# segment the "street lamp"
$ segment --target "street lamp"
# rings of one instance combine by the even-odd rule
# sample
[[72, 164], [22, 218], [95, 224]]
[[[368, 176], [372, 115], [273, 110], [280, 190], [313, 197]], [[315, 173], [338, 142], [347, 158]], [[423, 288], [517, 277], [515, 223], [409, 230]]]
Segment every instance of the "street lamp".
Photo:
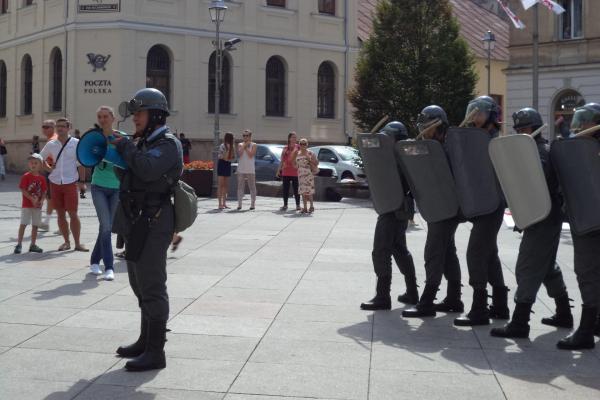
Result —
[[495, 36], [489, 29], [482, 39], [483, 47], [487, 52], [487, 93], [489, 96], [491, 92], [491, 52], [494, 50], [496, 41]]
[[227, 7], [223, 1], [212, 1], [209, 7], [209, 11], [211, 20], [216, 26], [216, 36], [214, 45], [216, 49], [215, 66], [215, 101], [214, 118], [213, 159], [214, 163], [213, 168], [213, 189], [217, 189], [217, 184], [218, 178], [217, 174], [218, 152], [220, 143], [220, 95], [222, 67], [222, 44], [220, 38], [220, 25], [224, 20]]

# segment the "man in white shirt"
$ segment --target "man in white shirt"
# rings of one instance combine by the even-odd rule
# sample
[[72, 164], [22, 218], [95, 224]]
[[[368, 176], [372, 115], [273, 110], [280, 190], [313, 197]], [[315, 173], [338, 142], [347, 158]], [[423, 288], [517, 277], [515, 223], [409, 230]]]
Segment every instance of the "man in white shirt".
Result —
[[252, 132], [246, 128], [243, 133], [243, 142], [238, 145], [237, 156], [238, 154], [238, 165], [237, 170], [238, 188], [237, 192], [238, 200], [238, 205], [237, 210], [242, 210], [242, 201], [245, 190], [245, 183], [247, 180], [251, 196], [250, 210], [254, 210], [256, 198], [255, 159], [257, 148], [256, 143], [252, 142]]
[[57, 139], [51, 140], [46, 144], [40, 153], [50, 174], [49, 176], [53, 206], [57, 213], [59, 229], [64, 239], [64, 243], [59, 247], [59, 251], [71, 250], [69, 235], [69, 225], [66, 219], [66, 214], [69, 214], [71, 232], [73, 233], [76, 251], [89, 251], [80, 242], [80, 236], [81, 224], [77, 213], [78, 207], [78, 191], [86, 189], [85, 182], [85, 169], [77, 162], [76, 151], [78, 139], [69, 136], [70, 122], [67, 118], [59, 118], [56, 122]]

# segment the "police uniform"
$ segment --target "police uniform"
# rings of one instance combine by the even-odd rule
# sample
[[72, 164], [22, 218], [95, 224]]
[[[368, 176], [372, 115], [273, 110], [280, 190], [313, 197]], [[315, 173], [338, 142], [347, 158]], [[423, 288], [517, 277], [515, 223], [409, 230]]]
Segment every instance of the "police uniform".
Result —
[[[401, 208], [390, 212], [380, 214], [376, 223], [372, 256], [374, 271], [377, 277], [376, 296], [369, 301], [361, 304], [361, 310], [381, 310], [391, 309], [391, 301], [390, 292], [392, 273], [391, 258], [393, 257], [400, 271], [404, 276], [407, 292], [397, 297], [399, 301], [410, 304], [415, 304], [418, 299], [418, 295], [414, 263], [412, 256], [406, 245], [406, 230], [408, 226], [408, 221], [414, 213], [414, 201], [408, 190], [405, 189], [404, 198]], [[395, 141], [409, 138], [407, 131], [402, 123], [395, 121], [387, 124], [382, 131]], [[409, 187], [400, 174], [403, 189]], [[367, 173], [371, 173], [368, 166]]]
[[[460, 221], [458, 215], [441, 221], [427, 223], [427, 235], [424, 252], [426, 277], [425, 287], [417, 305], [413, 308], [404, 310], [402, 316], [408, 318], [436, 316], [436, 311], [449, 312], [462, 312], [464, 308], [461, 299], [461, 273], [454, 240], [455, 233]], [[448, 120], [445, 112], [440, 106], [428, 106], [421, 111], [418, 120], [418, 127], [420, 132], [431, 131], [431, 125], [439, 121], [443, 124], [437, 128], [432, 138], [443, 143], [448, 125]], [[439, 305], [434, 303], [443, 275], [448, 281], [446, 298]]]
[[114, 229], [124, 236], [129, 281], [141, 310], [141, 331], [139, 339], [133, 345], [120, 347], [116, 353], [123, 357], [137, 357], [125, 364], [128, 370], [138, 371], [166, 367], [164, 349], [167, 319], [169, 315], [169, 301], [166, 284], [167, 279], [166, 262], [167, 251], [174, 233], [174, 211], [171, 199], [173, 187], [181, 175], [183, 167], [181, 143], [170, 133], [169, 128], [164, 125], [168, 110], [167, 102], [163, 94], [155, 89], [141, 89], [129, 104], [131, 113], [148, 110], [150, 122], [143, 135], [136, 144], [129, 140], [121, 140], [116, 143], [116, 149], [129, 167], [121, 177], [120, 196], [120, 204], [115, 218]]
[[[556, 259], [564, 217], [562, 211], [562, 200], [556, 175], [551, 163], [548, 143], [540, 134], [534, 138], [537, 147], [548, 188], [552, 205], [550, 213], [545, 219], [529, 227], [524, 230], [519, 250], [515, 271], [517, 286], [514, 299], [516, 304], [512, 320], [504, 327], [491, 330], [491, 336], [525, 338], [529, 336], [529, 318], [532, 306], [536, 299], [540, 286], [544, 284], [549, 296], [555, 300], [556, 306], [556, 314], [549, 318], [543, 318], [541, 322], [547, 325], [569, 328], [573, 326], [573, 322], [567, 290], [560, 267], [556, 264]], [[544, 125], [541, 117], [536, 110], [526, 107], [513, 115], [515, 130], [530, 127], [532, 132]]]

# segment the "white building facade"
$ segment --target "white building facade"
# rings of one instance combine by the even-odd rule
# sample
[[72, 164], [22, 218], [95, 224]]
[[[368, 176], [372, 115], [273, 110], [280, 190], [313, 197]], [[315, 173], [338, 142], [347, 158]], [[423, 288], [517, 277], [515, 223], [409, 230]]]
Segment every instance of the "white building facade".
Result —
[[[95, 111], [100, 104], [117, 107], [119, 103], [132, 97], [136, 90], [147, 86], [159, 88], [167, 94], [171, 110], [170, 126], [194, 140], [193, 159], [208, 159], [213, 136], [214, 104], [214, 47], [215, 27], [210, 18], [207, 0], [0, 0], [0, 137], [9, 144], [9, 168], [18, 169], [23, 166], [32, 136], [39, 133], [43, 119], [67, 116], [82, 133], [95, 122]], [[247, 0], [225, 2], [228, 8], [221, 30], [221, 39], [241, 38], [235, 49], [224, 56], [221, 110], [221, 132], [231, 131], [238, 136], [243, 129], [252, 129], [256, 140], [264, 142], [285, 141], [288, 132], [294, 130], [314, 143], [344, 143], [355, 133], [345, 93], [351, 82], [358, 51], [355, 0]], [[126, 131], [132, 127], [126, 121], [120, 127]]]

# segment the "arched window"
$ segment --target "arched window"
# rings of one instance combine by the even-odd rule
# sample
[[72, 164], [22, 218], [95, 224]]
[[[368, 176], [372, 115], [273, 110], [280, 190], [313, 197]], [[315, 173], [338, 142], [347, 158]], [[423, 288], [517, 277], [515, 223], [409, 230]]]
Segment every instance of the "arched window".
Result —
[[583, 106], [587, 102], [579, 92], [568, 88], [567, 90], [561, 91], [555, 98], [553, 103], [554, 107], [553, 121], [556, 121], [554, 128], [554, 137], [558, 137], [560, 135], [566, 138], [570, 133], [570, 127], [574, 113], [576, 108]]
[[32, 61], [30, 56], [27, 54], [22, 58], [21, 68], [22, 90], [22, 95], [21, 110], [22, 115], [28, 115], [32, 114], [32, 92], [33, 70]]
[[4, 62], [0, 60], [0, 118], [6, 118], [7, 102], [7, 71], [6, 66]]
[[60, 49], [56, 48], [51, 52], [50, 61], [50, 111], [57, 112], [62, 110], [62, 90], [63, 86], [62, 79], [63, 74], [62, 71], [62, 55]]
[[335, 0], [319, 0], [318, 3], [318, 9], [319, 13], [326, 14], [335, 15], [336, 11], [335, 10]]
[[266, 116], [285, 116], [286, 96], [286, 73], [284, 63], [279, 57], [273, 56], [268, 61], [266, 67]]
[[[229, 56], [223, 55], [222, 59], [221, 70], [220, 103], [219, 112], [225, 114], [229, 114], [231, 111], [230, 105], [231, 71]], [[208, 90], [208, 113], [215, 113], [215, 96], [216, 64], [216, 52], [213, 52], [210, 58], [209, 63]]]
[[160, 90], [166, 97], [170, 107], [171, 107], [170, 94], [170, 85], [171, 81], [170, 77], [171, 73], [171, 61], [169, 53], [163, 46], [155, 45], [149, 51], [147, 56], [146, 87], [153, 88]]
[[323, 62], [319, 67], [318, 71], [317, 106], [317, 114], [318, 118], [335, 118], [335, 74], [333, 66], [328, 62]]

